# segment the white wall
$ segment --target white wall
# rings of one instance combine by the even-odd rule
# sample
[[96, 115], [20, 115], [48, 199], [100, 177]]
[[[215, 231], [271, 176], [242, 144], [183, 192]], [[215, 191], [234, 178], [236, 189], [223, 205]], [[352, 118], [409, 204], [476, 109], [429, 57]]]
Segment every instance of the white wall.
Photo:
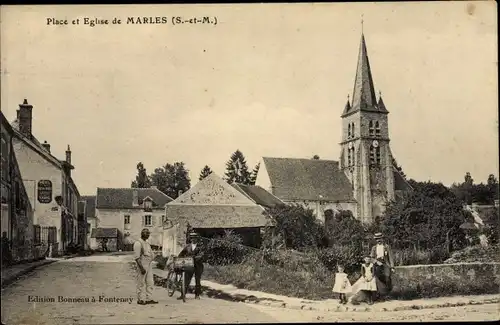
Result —
[[[153, 245], [161, 246], [163, 241], [162, 237], [163, 234], [162, 216], [166, 215], [164, 210], [155, 209], [151, 212], [146, 212], [142, 209], [96, 209], [97, 224], [96, 227], [101, 228], [116, 228], [120, 230], [124, 236], [125, 232], [129, 232], [132, 239], [136, 240], [140, 238], [140, 234], [143, 228], [148, 228], [151, 233], [149, 243]], [[146, 215], [152, 215], [152, 226], [145, 226], [143, 223], [143, 217]], [[124, 215], [130, 215], [130, 224], [128, 228], [125, 228], [124, 219]]]
[[[25, 188], [34, 212], [33, 224], [38, 224], [42, 226], [53, 226], [57, 227], [57, 240], [62, 248], [61, 237], [61, 210], [55, 201], [55, 197], [59, 195], [63, 196], [62, 189], [62, 171], [57, 167], [16, 137], [15, 136], [13, 141], [15, 153], [18, 163]], [[50, 180], [52, 183], [52, 202], [46, 204], [38, 202], [37, 195], [37, 186], [39, 180]]]
[[274, 194], [271, 187], [272, 186], [268, 172], [263, 159], [261, 157], [260, 162], [260, 167], [257, 176], [255, 185], [259, 186], [263, 188], [269, 192]]

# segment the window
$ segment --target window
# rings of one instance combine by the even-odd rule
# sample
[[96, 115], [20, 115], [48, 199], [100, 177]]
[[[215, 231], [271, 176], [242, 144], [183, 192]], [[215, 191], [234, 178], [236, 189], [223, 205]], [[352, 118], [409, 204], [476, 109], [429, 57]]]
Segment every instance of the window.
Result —
[[36, 245], [41, 244], [41, 226], [37, 225], [33, 225], [33, 236], [34, 244]]
[[351, 138], [351, 124], [348, 124], [348, 137], [347, 135], [348, 139]]
[[348, 166], [351, 166], [352, 162], [351, 149], [346, 150], [348, 151]]
[[351, 131], [352, 137], [355, 137], [355, 125], [356, 124], [352, 123]]
[[354, 147], [350, 150], [352, 151], [351, 155], [352, 157], [352, 164], [354, 167], [355, 163], [355, 149]]
[[381, 135], [380, 124], [379, 126], [379, 121], [376, 121], [375, 124], [375, 132], [376, 136], [380, 136]]
[[380, 147], [376, 147], [371, 146], [370, 149], [370, 163], [373, 165], [377, 164], [378, 165], [380, 164], [381, 160]]
[[124, 224], [126, 225], [130, 224], [130, 215], [125, 215], [124, 218]]
[[20, 187], [19, 182], [16, 181], [15, 184], [15, 205], [16, 209], [20, 209], [21, 207]]
[[144, 225], [147, 226], [152, 226], [152, 216], [150, 215], [145, 215], [144, 218]]
[[369, 135], [374, 135], [375, 132], [374, 127], [373, 121], [370, 120], [369, 123]]

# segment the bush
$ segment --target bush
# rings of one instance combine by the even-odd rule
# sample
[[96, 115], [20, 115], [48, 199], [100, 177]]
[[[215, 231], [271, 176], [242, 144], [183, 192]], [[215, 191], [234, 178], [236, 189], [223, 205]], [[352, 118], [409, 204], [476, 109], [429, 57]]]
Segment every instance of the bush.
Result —
[[273, 217], [276, 222], [274, 233], [281, 237], [286, 248], [304, 251], [307, 247], [317, 247], [321, 245], [325, 236], [324, 227], [316, 218], [311, 209], [306, 209], [302, 206], [297, 204], [292, 204], [290, 205], [283, 205], [268, 209], [268, 213]]
[[242, 238], [231, 231], [226, 231], [223, 236], [211, 239], [206, 243], [205, 254], [205, 262], [212, 265], [223, 265], [241, 263], [246, 256], [251, 252], [251, 248], [242, 245]]
[[362, 253], [360, 247], [352, 245], [350, 246], [345, 246], [335, 245], [332, 247], [327, 249], [323, 249], [318, 252], [318, 256], [321, 261], [326, 268], [333, 272], [337, 272], [337, 266], [339, 263], [343, 265], [347, 274], [352, 274], [359, 271], [362, 258]]

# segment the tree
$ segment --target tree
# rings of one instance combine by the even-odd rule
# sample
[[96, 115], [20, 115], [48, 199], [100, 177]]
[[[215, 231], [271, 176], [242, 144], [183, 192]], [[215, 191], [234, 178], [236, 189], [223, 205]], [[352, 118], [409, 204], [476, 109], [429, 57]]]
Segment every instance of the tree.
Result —
[[250, 178], [251, 174], [248, 170], [247, 163], [243, 154], [240, 150], [236, 150], [231, 156], [229, 160], [227, 161], [226, 166], [225, 179], [229, 184], [234, 183], [238, 183], [246, 185], [251, 185], [251, 180]]
[[190, 179], [186, 168], [183, 162], [176, 162], [173, 164], [167, 163], [164, 167], [156, 168], [150, 176], [151, 181], [153, 185], [157, 186], [158, 189], [167, 195], [174, 199], [178, 197], [179, 191], [186, 192], [190, 187]]
[[276, 235], [283, 239], [287, 248], [289, 248], [303, 251], [308, 248], [321, 246], [324, 236], [324, 228], [316, 218], [314, 215], [312, 210], [305, 208], [297, 204], [293, 205], [282, 205], [271, 208], [266, 211], [273, 217], [276, 223], [274, 231]]
[[133, 188], [148, 188], [151, 186], [151, 182], [147, 174], [147, 172], [142, 162], [137, 163], [137, 171], [138, 175], [136, 177], [135, 181], [132, 181], [131, 186]]
[[442, 183], [422, 182], [418, 182], [412, 180], [408, 181], [415, 191], [408, 193], [400, 200], [396, 202], [392, 202], [388, 205], [384, 215], [381, 220], [381, 228], [385, 235], [392, 240], [395, 247], [403, 248], [408, 245], [410, 246], [424, 248], [431, 248], [442, 246], [446, 243], [447, 234], [451, 241], [451, 245], [456, 248], [460, 248], [464, 242], [463, 232], [459, 228], [462, 223], [469, 217], [469, 213], [464, 211], [462, 202], [447, 188]]
[[207, 165], [205, 165], [201, 171], [199, 177], [199, 179], [200, 181], [205, 178], [211, 174], [212, 174], [212, 172], [211, 168]]
[[260, 161], [254, 168], [251, 174], [250, 179], [250, 185], [255, 185], [258, 174], [258, 172], [260, 168]]
[[319, 155], [315, 154], [312, 158], [314, 160], [319, 160], [320, 159]]

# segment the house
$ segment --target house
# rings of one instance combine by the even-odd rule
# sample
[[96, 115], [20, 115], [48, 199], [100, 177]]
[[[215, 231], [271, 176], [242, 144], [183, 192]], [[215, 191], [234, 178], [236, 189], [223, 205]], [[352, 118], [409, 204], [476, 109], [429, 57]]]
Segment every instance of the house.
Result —
[[94, 241], [92, 244], [91, 234], [92, 230], [96, 228], [96, 196], [82, 196], [81, 198], [84, 203], [84, 216], [87, 223], [86, 232], [86, 236], [87, 248], [98, 247], [94, 236]]
[[261, 232], [264, 227], [273, 225], [273, 219], [266, 214], [264, 207], [258, 204], [246, 194], [227, 183], [214, 173], [212, 173], [176, 199], [166, 205], [165, 214], [167, 219], [173, 223], [179, 225], [177, 234], [178, 242], [177, 252], [185, 244], [186, 234], [185, 234], [188, 224], [203, 237], [211, 237], [223, 234], [225, 230], [231, 230], [242, 237], [244, 245], [259, 247], [261, 239]]
[[326, 211], [349, 210], [357, 218], [365, 223], [373, 222], [383, 214], [388, 203], [397, 199], [402, 192], [411, 191], [411, 187], [397, 169], [389, 143], [388, 111], [380, 93], [377, 101], [364, 35], [362, 32], [352, 98], [352, 102], [349, 97], [340, 117], [342, 121], [342, 135], [340, 143], [340, 156], [338, 161], [315, 159], [281, 158], [263, 157], [255, 183], [287, 203], [298, 203], [314, 210], [318, 219], [325, 221], [325, 215], [332, 216]]
[[[140, 234], [143, 228], [149, 228], [151, 232], [149, 241], [151, 245], [158, 247], [162, 245], [163, 221], [165, 214], [165, 205], [173, 199], [153, 186], [150, 188], [98, 188], [95, 203], [95, 217], [96, 222], [95, 227], [91, 234], [93, 249], [97, 243], [94, 239], [100, 233], [99, 229], [110, 228], [118, 229], [118, 245], [117, 249], [122, 249], [120, 243], [128, 244], [140, 238]], [[111, 230], [107, 230], [106, 234], [111, 234]]]
[[35, 242], [35, 230], [33, 223], [33, 210], [27, 193], [22, 180], [17, 160], [12, 146], [12, 142], [14, 131], [2, 112], [0, 112], [1, 126], [1, 149], [0, 153], [1, 187], [1, 227], [2, 237], [8, 238], [11, 244], [11, 250], [12, 260], [9, 262], [17, 262], [33, 260], [43, 256], [47, 247], [42, 247], [41, 242]]
[[54, 239], [57, 244], [51, 254], [59, 254], [65, 251], [70, 244], [79, 245], [78, 238], [78, 224], [77, 215], [78, 203], [80, 195], [76, 185], [72, 179], [71, 172], [74, 167], [71, 161], [71, 151], [68, 144], [65, 160], [59, 160], [51, 154], [50, 144], [45, 141], [42, 145], [32, 133], [32, 116], [33, 106], [25, 99], [17, 111], [17, 119], [12, 123], [13, 135], [13, 146], [24, 185], [28, 194], [29, 199], [34, 211], [34, 224], [55, 229], [55, 234], [51, 233], [47, 236]]
[[241, 193], [245, 195], [257, 204], [265, 208], [273, 208], [277, 206], [285, 204], [282, 200], [275, 196], [259, 186], [253, 185], [249, 185], [237, 183], [230, 184]]

